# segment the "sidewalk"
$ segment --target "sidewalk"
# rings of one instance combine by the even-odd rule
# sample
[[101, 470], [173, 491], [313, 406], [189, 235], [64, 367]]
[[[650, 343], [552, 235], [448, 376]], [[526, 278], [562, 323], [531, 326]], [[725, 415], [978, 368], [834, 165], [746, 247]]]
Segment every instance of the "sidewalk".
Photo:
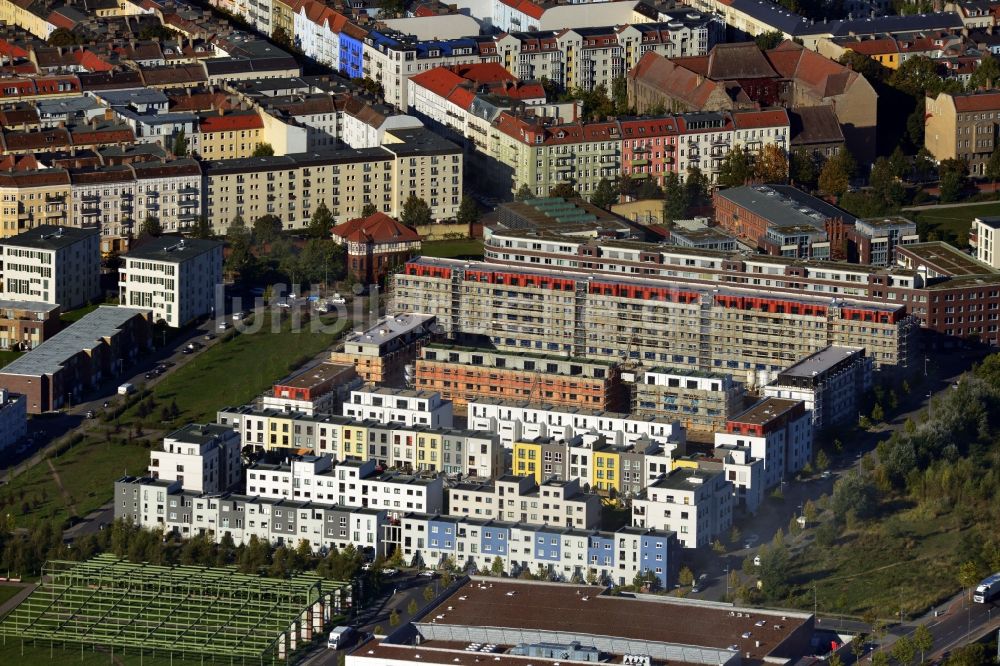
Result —
[[0, 586], [5, 587], [18, 587], [23, 589], [13, 597], [0, 605], [0, 617], [4, 616], [16, 607], [36, 589], [37, 583], [20, 583], [0, 582]]

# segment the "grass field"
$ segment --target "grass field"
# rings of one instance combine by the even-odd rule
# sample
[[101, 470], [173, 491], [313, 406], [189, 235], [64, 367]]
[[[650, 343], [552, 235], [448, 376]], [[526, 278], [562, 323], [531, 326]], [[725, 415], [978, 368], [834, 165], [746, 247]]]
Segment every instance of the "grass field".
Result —
[[957, 586], [956, 573], [960, 563], [956, 561], [955, 546], [963, 536], [960, 520], [949, 515], [929, 517], [917, 509], [905, 509], [880, 521], [846, 533], [830, 548], [811, 542], [791, 560], [791, 578], [796, 587], [795, 606], [812, 610], [814, 582], [819, 612], [859, 615], [872, 608], [882, 617], [897, 616], [901, 608], [906, 616], [923, 613], [930, 607], [953, 595]]
[[[309, 323], [303, 324], [301, 333], [289, 330], [289, 322], [285, 321], [279, 332], [272, 332], [270, 316], [265, 316], [259, 332], [241, 334], [196, 354], [189, 363], [169, 375], [153, 388], [153, 398], [159, 404], [170, 404], [175, 401], [180, 411], [179, 422], [203, 422], [214, 421], [216, 411], [221, 407], [242, 404], [258, 395], [275, 382], [334, 343], [347, 324], [346, 319], [327, 324], [332, 333], [312, 331]], [[135, 416], [135, 407], [123, 416], [123, 422], [128, 422]]]
[[972, 220], [976, 217], [1000, 215], [1000, 202], [990, 202], [986, 203], [953, 208], [930, 209], [918, 211], [904, 211], [903, 215], [918, 223], [922, 237], [926, 239], [930, 233], [934, 233], [937, 240], [943, 240], [961, 247], [968, 247], [968, 234]]
[[[272, 332], [266, 320], [260, 332], [242, 334], [198, 353], [188, 364], [176, 370], [153, 388], [152, 397], [160, 406], [176, 401], [181, 415], [165, 428], [189, 422], [213, 422], [218, 408], [245, 403], [289, 372], [292, 366], [308, 360], [332, 344], [346, 325], [346, 320], [331, 324], [332, 332], [311, 331], [307, 322], [300, 333], [290, 331], [287, 321], [279, 332]], [[0, 493], [16, 511], [19, 528], [50, 521], [58, 524], [75, 515], [83, 517], [112, 498], [114, 480], [124, 475], [144, 472], [149, 463], [149, 446], [156, 446], [156, 436], [130, 437], [127, 425], [117, 433], [110, 432], [113, 422], [62, 454], [50, 460], [63, 485], [61, 490], [47, 461], [34, 466], [3, 487]], [[124, 426], [135, 420], [134, 408], [119, 419]]]
[[422, 243], [420, 253], [425, 256], [447, 258], [474, 258], [481, 259], [483, 255], [483, 241], [479, 239], [457, 239], [453, 240], [427, 241]]
[[5, 366], [17, 358], [23, 355], [25, 352], [18, 351], [4, 350], [0, 350], [0, 367]]
[[8, 585], [0, 585], [0, 605], [1, 605], [18, 594], [24, 589], [22, 586]]
[[[0, 664], [72, 664], [86, 666], [106, 666], [110, 664], [121, 666], [198, 666], [202, 664], [201, 658], [189, 657], [183, 660], [178, 656], [171, 657], [160, 652], [154, 657], [151, 650], [145, 650], [141, 657], [138, 650], [130, 649], [124, 654], [115, 649], [113, 661], [109, 651], [103, 649], [95, 651], [92, 646], [84, 646], [82, 652], [80, 646], [68, 644], [61, 646], [57, 643], [51, 647], [46, 641], [25, 642], [23, 648], [20, 640], [8, 636], [5, 644], [0, 644]], [[213, 662], [207, 654], [203, 664], [230, 664], [230, 659], [220, 659]], [[241, 660], [237, 659], [232, 663], [241, 664]], [[248, 659], [247, 663], [259, 663]]]

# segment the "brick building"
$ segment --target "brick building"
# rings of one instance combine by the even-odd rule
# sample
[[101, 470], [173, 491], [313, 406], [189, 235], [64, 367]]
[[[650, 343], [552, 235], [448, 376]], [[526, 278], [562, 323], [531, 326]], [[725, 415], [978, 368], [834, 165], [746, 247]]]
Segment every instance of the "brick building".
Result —
[[58, 332], [60, 327], [59, 313], [60, 309], [58, 305], [38, 302], [0, 300], [0, 350], [30, 350]]
[[396, 266], [406, 261], [420, 249], [421, 237], [414, 229], [397, 221], [384, 213], [377, 212], [365, 218], [357, 218], [336, 226], [332, 230], [333, 241], [347, 247], [347, 267], [349, 275], [366, 284], [377, 283]]
[[425, 346], [416, 364], [416, 388], [440, 392], [442, 397], [452, 401], [456, 411], [463, 414], [469, 401], [484, 398], [543, 402], [552, 405], [564, 405], [597, 410], [624, 411], [623, 391], [618, 368], [613, 362], [516, 352], [502, 352], [485, 348], [438, 345]]
[[151, 314], [148, 310], [111, 306], [101, 306], [25, 355], [18, 358], [0, 370], [0, 387], [26, 395], [28, 413], [37, 414], [57, 409], [80, 400], [88, 390], [94, 388], [106, 379], [120, 375], [138, 355], [151, 347]]

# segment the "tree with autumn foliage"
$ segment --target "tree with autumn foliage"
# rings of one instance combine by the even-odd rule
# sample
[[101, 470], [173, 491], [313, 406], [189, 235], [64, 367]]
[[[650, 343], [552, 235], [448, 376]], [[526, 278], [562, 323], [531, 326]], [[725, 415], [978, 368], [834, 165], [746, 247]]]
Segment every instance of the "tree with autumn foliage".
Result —
[[756, 154], [754, 162], [754, 172], [756, 180], [765, 183], [785, 183], [788, 178], [789, 165], [787, 156], [784, 150], [776, 144], [770, 143], [764, 145]]

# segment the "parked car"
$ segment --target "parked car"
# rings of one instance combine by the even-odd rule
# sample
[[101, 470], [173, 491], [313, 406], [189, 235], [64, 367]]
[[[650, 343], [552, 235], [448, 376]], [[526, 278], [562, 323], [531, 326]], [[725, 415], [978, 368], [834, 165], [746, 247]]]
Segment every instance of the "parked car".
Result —
[[118, 387], [117, 392], [120, 395], [128, 395], [136, 392], [136, 387], [131, 383], [124, 383]]
[[97, 416], [94, 410], [88, 410], [85, 415], [87, 419], [93, 419]]
[[218, 325], [218, 329], [221, 330], [225, 330], [230, 329], [231, 325], [230, 323], [225, 321], [221, 321]]
[[208, 341], [212, 340], [216, 338], [216, 335], [212, 333], [207, 333], [204, 337], [205, 340]]

